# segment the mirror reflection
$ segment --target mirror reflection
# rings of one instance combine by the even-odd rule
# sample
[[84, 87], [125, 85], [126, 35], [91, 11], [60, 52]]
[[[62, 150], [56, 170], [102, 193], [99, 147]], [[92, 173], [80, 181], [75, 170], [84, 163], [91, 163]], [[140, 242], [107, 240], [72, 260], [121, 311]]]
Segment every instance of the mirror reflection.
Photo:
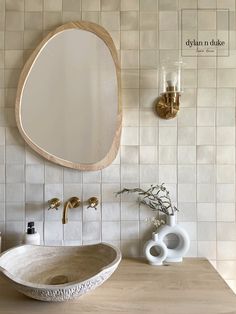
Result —
[[[98, 25], [84, 22], [86, 27], [92, 25], [93, 31], [76, 27], [63, 28], [56, 32], [38, 48], [26, 65], [22, 73], [26, 76], [21, 78], [18, 89], [20, 100], [18, 104], [18, 125], [23, 136], [33, 149], [37, 150], [43, 156], [53, 161], [72, 168], [91, 170], [102, 168], [110, 163], [115, 157], [119, 146], [121, 114], [119, 99], [119, 67], [113, 42], [107, 32]], [[101, 38], [106, 34], [105, 41]]]

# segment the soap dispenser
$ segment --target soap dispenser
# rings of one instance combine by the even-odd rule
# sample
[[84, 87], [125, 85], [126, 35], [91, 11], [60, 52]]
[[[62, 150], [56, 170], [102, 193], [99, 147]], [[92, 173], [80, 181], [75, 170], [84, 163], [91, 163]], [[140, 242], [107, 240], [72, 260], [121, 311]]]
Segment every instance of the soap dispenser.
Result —
[[24, 243], [27, 244], [40, 245], [40, 237], [39, 232], [38, 234], [35, 230], [34, 222], [28, 222], [27, 228], [27, 232], [25, 234], [24, 239]]

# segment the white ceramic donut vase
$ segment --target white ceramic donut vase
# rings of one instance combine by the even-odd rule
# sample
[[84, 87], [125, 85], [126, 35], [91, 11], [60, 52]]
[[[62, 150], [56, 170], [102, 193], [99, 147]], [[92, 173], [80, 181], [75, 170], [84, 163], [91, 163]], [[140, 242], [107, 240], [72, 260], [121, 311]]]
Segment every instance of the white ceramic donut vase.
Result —
[[165, 261], [168, 262], [182, 262], [184, 256], [185, 256], [189, 249], [190, 243], [189, 237], [186, 231], [176, 223], [176, 216], [174, 215], [169, 215], [171, 216], [167, 216], [167, 223], [159, 228], [158, 231], [159, 236], [159, 240], [164, 242], [165, 237], [168, 237], [168, 235], [173, 235], [175, 236], [177, 240], [174, 246], [169, 248], [167, 244], [167, 256]]
[[[144, 254], [147, 259], [149, 263], [149, 264], [153, 265], [158, 266], [162, 265], [167, 256], [167, 248], [164, 242], [160, 241], [158, 235], [158, 233], [153, 232], [152, 235], [152, 240], [149, 240], [144, 246]], [[157, 254], [152, 254], [153, 252], [153, 251]], [[152, 248], [154, 249], [152, 252]]]

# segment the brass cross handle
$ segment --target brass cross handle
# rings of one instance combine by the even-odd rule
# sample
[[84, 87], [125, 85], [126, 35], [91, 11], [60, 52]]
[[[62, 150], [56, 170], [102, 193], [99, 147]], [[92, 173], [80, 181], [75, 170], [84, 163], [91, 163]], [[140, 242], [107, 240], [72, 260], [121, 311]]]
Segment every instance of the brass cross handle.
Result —
[[97, 210], [97, 207], [99, 203], [99, 201], [97, 197], [92, 197], [88, 199], [88, 204], [90, 204], [86, 207], [89, 208], [95, 208], [93, 209]]
[[53, 209], [59, 210], [58, 209], [59, 206], [60, 208], [61, 202], [58, 198], [52, 198], [52, 199], [48, 201], [49, 208], [48, 209], [48, 210]]

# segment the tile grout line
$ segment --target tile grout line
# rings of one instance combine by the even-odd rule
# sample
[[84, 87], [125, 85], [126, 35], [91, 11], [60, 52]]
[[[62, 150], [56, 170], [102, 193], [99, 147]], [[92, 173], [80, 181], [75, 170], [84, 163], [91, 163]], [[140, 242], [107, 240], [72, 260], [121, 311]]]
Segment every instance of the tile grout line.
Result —
[[[158, 59], [157, 74], [158, 78], [157, 83], [157, 91], [158, 95], [157, 95], [159, 98], [160, 90], [160, 68], [161, 64], [160, 51], [161, 53], [160, 44], [160, 28], [159, 24], [160, 18], [159, 20], [160, 15], [159, 6], [159, 0], [157, 0], [157, 11], [156, 15], [157, 23], [156, 27], [157, 31], [157, 37], [158, 35], [157, 42]], [[157, 180], [159, 185], [160, 183], [159, 184], [160, 178], [160, 127], [159, 118], [157, 115], [157, 125], [156, 129], [158, 134], [157, 135], [156, 141], [157, 149], [156, 148], [157, 154]], [[158, 219], [160, 218], [160, 214], [158, 210], [157, 217], [158, 215]]]
[[[141, 121], [140, 116], [141, 111], [140, 104], [140, 76], [141, 72], [140, 67], [141, 66], [140, 61], [140, 53], [141, 49], [140, 42], [141, 37], [140, 34], [140, 20], [141, 16], [140, 3], [141, 0], [139, 0], [139, 9], [138, 16], [139, 18], [138, 29], [139, 34], [138, 38], [139, 42], [138, 51], [138, 67], [139, 87], [138, 96], [139, 94], [138, 101], [139, 101], [138, 105], [138, 109], [139, 115], [138, 114], [139, 119], [138, 136], [138, 157], [139, 173], [138, 171], [139, 179], [138, 177], [139, 183], [139, 188], [141, 188], [141, 174], [140, 153], [140, 147], [141, 149], [140, 140], [140, 125]], [[139, 209], [138, 214], [139, 212], [138, 219], [139, 217], [138, 224], [138, 243], [139, 255], [143, 255], [141, 253], [141, 241], [140, 226], [141, 220], [140, 222], [141, 214], [140, 215], [141, 206], [139, 202], [138, 207]]]
[[[101, 184], [100, 185], [100, 199], [101, 197], [100, 206], [100, 241], [103, 241], [102, 233], [103, 227], [103, 221], [102, 217], [103, 219], [102, 210], [102, 197], [101, 188]], [[99, 9], [100, 7], [99, 16], [99, 22], [101, 25], [102, 15], [102, 11], [101, 0], [99, 0]], [[101, 182], [102, 184], [103, 180], [103, 174], [101, 169]], [[82, 188], [83, 190], [83, 187]]]
[[[196, 194], [196, 201], [195, 199], [196, 205], [196, 241], [197, 245], [196, 250], [197, 255], [199, 258], [199, 247], [198, 234], [199, 230], [198, 223], [198, 175], [197, 177], [198, 171], [198, 137], [197, 133], [198, 125], [198, 83], [199, 59], [198, 54], [196, 54], [197, 56], [196, 58], [197, 60], [196, 82], [196, 93], [195, 98], [196, 104], [195, 102], [196, 110], [196, 133], [195, 139], [196, 137], [196, 141], [195, 148], [196, 146], [195, 157], [195, 163], [196, 167], [195, 171], [196, 177], [196, 190], [195, 188]], [[198, 40], [198, 0], [197, 1], [197, 42]]]
[[[6, 208], [6, 187], [7, 181], [6, 172], [7, 168], [6, 159], [6, 132], [7, 128], [5, 125], [4, 130], [4, 160], [5, 176], [4, 195], [4, 235], [3, 239], [1, 236], [1, 242], [2, 240], [1, 247], [1, 251], [6, 249]], [[5, 53], [6, 43], [6, 37], [5, 33], [6, 27], [6, 1], [4, 1], [4, 10], [5, 8], [4, 15], [4, 56], [4, 106], [5, 108], [6, 96], [6, 92], [5, 75], [5, 59], [6, 51]]]
[[[43, 224], [43, 242], [45, 246], [46, 239], [45, 234], [46, 236], [46, 218], [45, 201], [45, 186], [46, 188], [45, 183], [45, 172], [46, 170], [44, 165], [44, 179], [43, 196], [43, 201], [44, 205], [43, 218], [44, 219]], [[44, 34], [44, 1], [42, 1], [42, 30], [43, 36]], [[23, 35], [24, 37], [24, 34]]]
[[[215, 259], [216, 267], [217, 269], [218, 251], [218, 235], [217, 208], [217, 172], [218, 168], [217, 161], [217, 154], [218, 150], [217, 139], [217, 115], [218, 117], [217, 108], [217, 95], [218, 75], [218, 57], [219, 59], [218, 53], [218, 49], [216, 46], [216, 56], [215, 58], [216, 62], [215, 73], [216, 77], [215, 90], [216, 101], [215, 106], [215, 133], [214, 131], [215, 139], [215, 161], [214, 159], [215, 165], [214, 169], [215, 175], [215, 221], [215, 253], [216, 251]], [[217, 8], [218, 10], [217, 2], [216, 3], [216, 34], [218, 34], [218, 27]]]
[[[122, 70], [121, 63], [121, 2], [119, 5], [119, 16], [120, 22], [119, 39], [119, 49], [120, 53], [119, 53], [120, 71], [120, 78], [121, 90], [120, 97], [121, 97], [120, 101], [121, 101], [122, 114], [123, 116], [124, 109], [122, 105], [122, 89], [121, 74]], [[122, 234], [121, 230], [122, 226], [121, 217], [122, 196], [120, 196], [119, 199], [119, 210], [120, 224], [119, 237], [120, 249], [122, 244], [121, 238], [122, 240]], [[120, 191], [121, 189], [122, 170], [122, 165], [121, 150], [121, 146], [120, 144], [119, 153], [120, 154], [119, 157], [120, 165], [119, 169], [120, 181]], [[121, 139], [120, 140], [121, 142]]]
[[[177, 208], [179, 208], [179, 166], [178, 151], [179, 143], [178, 139], [179, 127], [179, 120], [177, 115], [176, 120], [176, 200]], [[178, 7], [177, 8], [177, 16], [178, 34], [178, 56], [179, 60], [177, 61], [180, 61], [180, 39], [180, 32], [182, 31], [180, 27], [180, 22], [179, 15], [180, 5], [179, 0], [177, 2]], [[182, 77], [182, 68], [181, 70], [181, 76], [180, 81]], [[178, 223], [178, 215], [176, 215], [177, 221]], [[181, 87], [182, 90], [182, 81], [180, 85]]]

